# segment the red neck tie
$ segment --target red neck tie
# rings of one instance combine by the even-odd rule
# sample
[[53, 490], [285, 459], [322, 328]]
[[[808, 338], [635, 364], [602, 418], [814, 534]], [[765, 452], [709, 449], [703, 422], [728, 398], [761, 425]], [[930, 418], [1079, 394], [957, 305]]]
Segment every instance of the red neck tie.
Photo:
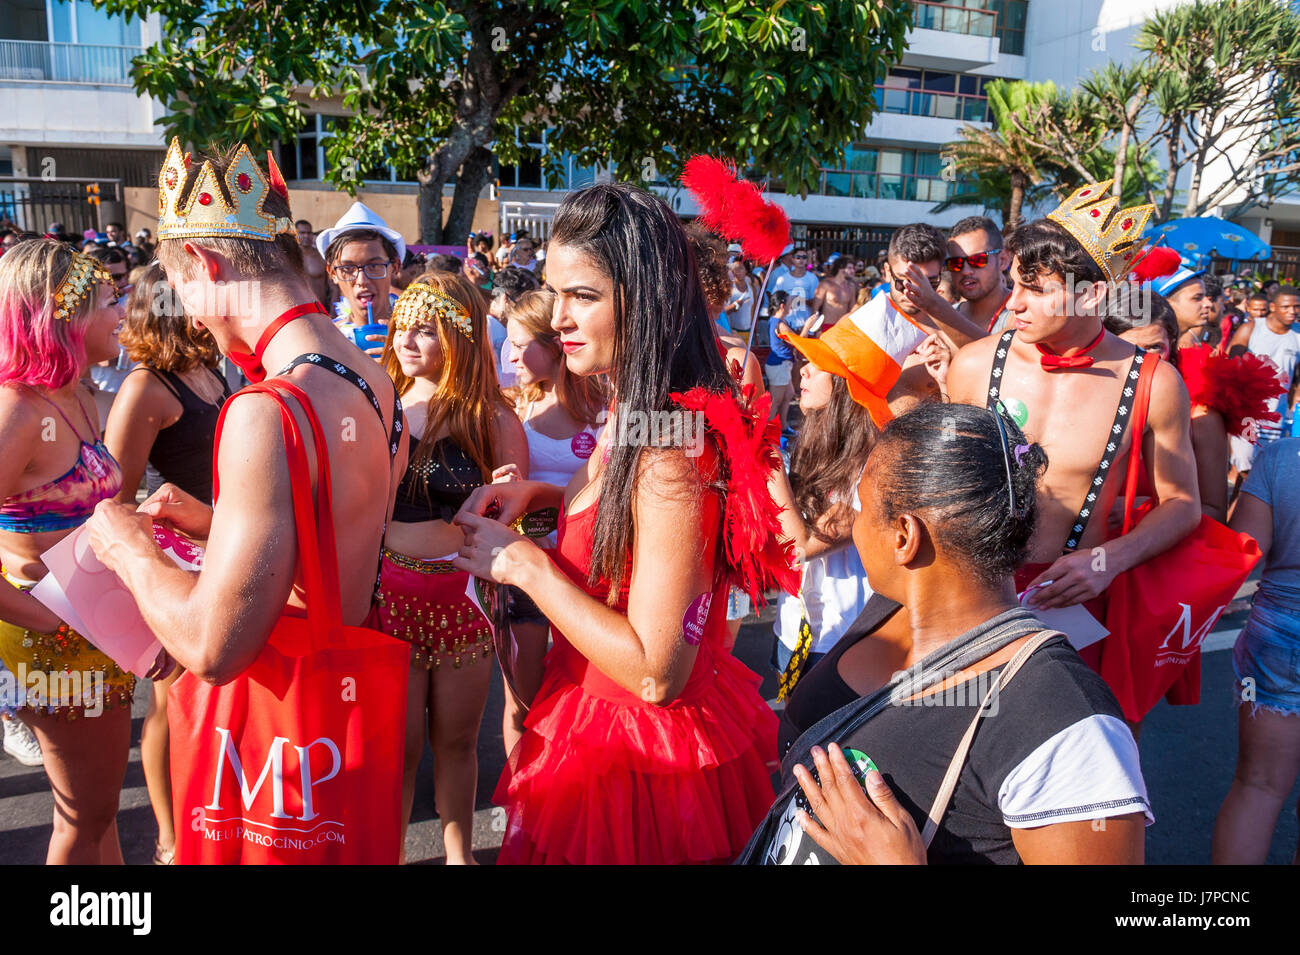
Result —
[[1092, 356], [1087, 354], [1098, 346], [1104, 338], [1105, 333], [1104, 328], [1091, 343], [1076, 354], [1071, 356], [1064, 356], [1055, 354], [1049, 351], [1041, 344], [1034, 345], [1040, 353], [1041, 366], [1048, 371], [1064, 370], [1089, 367], [1093, 365], [1095, 360]]

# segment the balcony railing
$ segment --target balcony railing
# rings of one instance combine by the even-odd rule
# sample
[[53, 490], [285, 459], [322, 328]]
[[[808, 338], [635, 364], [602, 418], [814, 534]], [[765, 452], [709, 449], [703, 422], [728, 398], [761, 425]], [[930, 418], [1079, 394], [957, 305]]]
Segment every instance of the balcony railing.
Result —
[[0, 40], [0, 79], [36, 82], [62, 82], [130, 86], [131, 60], [144, 51], [140, 47], [90, 45], [10, 40]]
[[979, 95], [943, 93], [912, 89], [892, 88], [877, 84], [875, 94], [876, 102], [882, 112], [949, 119], [972, 122], [988, 122], [987, 98]]
[[824, 195], [863, 198], [941, 202], [951, 197], [975, 190], [974, 183], [964, 179], [948, 180], [940, 174], [869, 172], [846, 170], [822, 170], [820, 193]]
[[919, 29], [928, 29], [991, 38], [996, 34], [997, 12], [990, 10], [964, 7], [959, 4], [940, 3], [927, 0], [913, 0], [913, 27]]

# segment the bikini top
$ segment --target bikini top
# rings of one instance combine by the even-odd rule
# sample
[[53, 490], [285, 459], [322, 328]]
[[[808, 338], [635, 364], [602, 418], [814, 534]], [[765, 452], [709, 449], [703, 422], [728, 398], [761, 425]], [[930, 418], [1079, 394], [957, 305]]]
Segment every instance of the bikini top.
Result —
[[55, 403], [37, 391], [31, 391], [54, 408], [80, 442], [78, 458], [69, 470], [59, 477], [38, 487], [12, 495], [0, 503], [0, 530], [17, 533], [36, 533], [71, 529], [79, 526], [87, 520], [99, 502], [113, 497], [120, 491], [122, 484], [122, 470], [101, 440], [83, 405], [81, 409], [92, 441], [84, 437]]
[[467, 453], [448, 436], [435, 442], [427, 461], [424, 465], [409, 464], [398, 488], [393, 513], [393, 520], [408, 523], [419, 523], [439, 519], [449, 522], [474, 490], [485, 483], [479, 467]]

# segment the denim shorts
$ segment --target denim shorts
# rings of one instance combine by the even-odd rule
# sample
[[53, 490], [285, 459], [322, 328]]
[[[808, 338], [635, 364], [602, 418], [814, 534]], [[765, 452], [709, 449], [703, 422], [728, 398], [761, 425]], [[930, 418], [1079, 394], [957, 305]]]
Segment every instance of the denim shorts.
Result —
[[749, 598], [745, 591], [735, 586], [729, 588], [727, 600], [726, 617], [728, 621], [742, 620], [749, 614], [751, 605]]
[[1286, 610], [1274, 604], [1257, 600], [1245, 625], [1235, 644], [1233, 654], [1235, 671], [1238, 681], [1235, 691], [1240, 703], [1253, 703], [1251, 713], [1257, 706], [1288, 715], [1300, 715], [1300, 612]]

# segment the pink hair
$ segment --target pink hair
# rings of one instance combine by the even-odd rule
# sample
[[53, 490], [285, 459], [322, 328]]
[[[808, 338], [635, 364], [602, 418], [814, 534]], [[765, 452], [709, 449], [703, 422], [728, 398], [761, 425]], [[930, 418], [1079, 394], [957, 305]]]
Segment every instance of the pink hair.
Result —
[[[29, 298], [24, 295], [17, 277], [15, 249], [5, 255], [10, 269], [0, 268], [0, 385], [16, 382], [51, 389], [58, 389], [79, 378], [86, 366], [85, 335], [87, 306], [85, 301], [69, 321], [53, 318], [53, 295], [40, 288], [43, 293]], [[62, 273], [39, 285], [49, 287], [61, 277]]]

